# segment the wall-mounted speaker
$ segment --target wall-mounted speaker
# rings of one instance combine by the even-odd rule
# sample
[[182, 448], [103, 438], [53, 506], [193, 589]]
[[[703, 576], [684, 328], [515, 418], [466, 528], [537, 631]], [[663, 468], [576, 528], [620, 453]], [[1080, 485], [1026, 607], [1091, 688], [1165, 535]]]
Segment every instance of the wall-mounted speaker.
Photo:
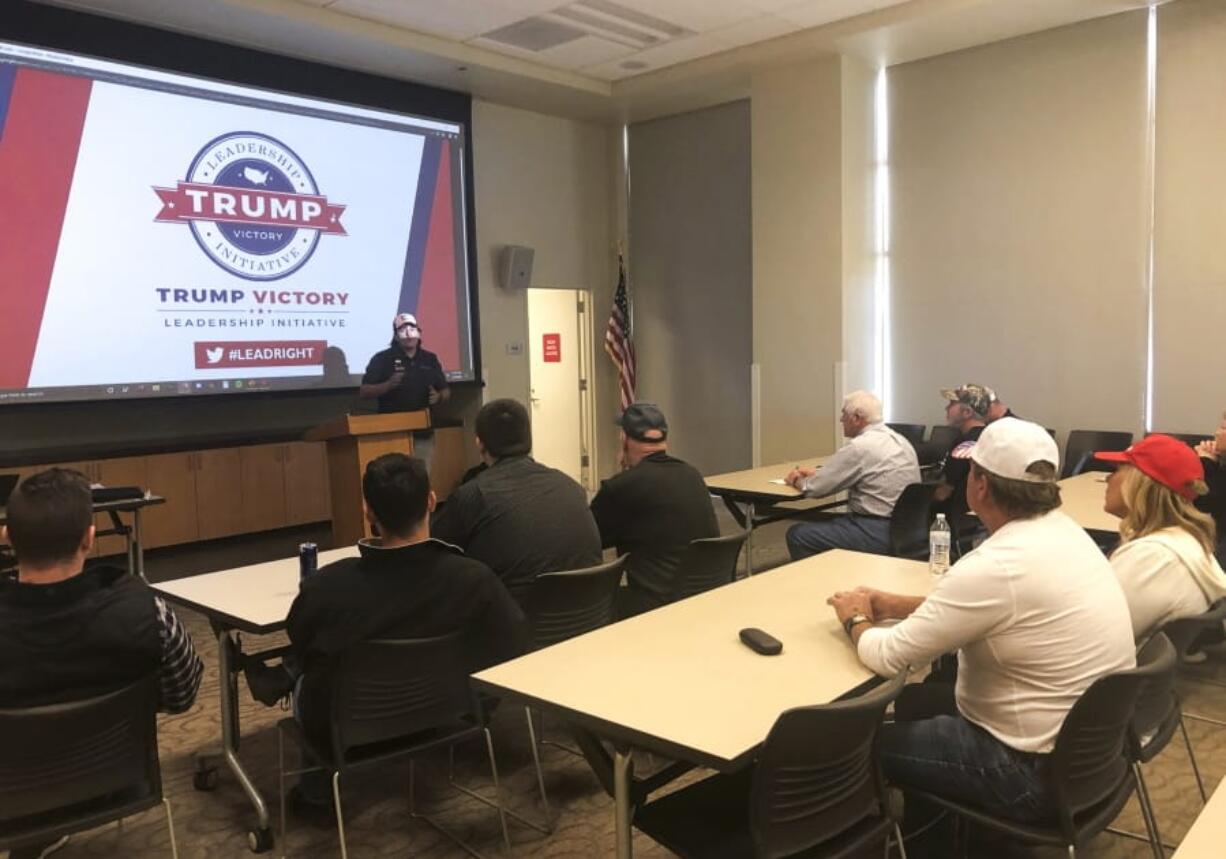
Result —
[[534, 257], [534, 248], [518, 246], [505, 246], [502, 251], [501, 270], [501, 284], [506, 289], [525, 289], [530, 288]]

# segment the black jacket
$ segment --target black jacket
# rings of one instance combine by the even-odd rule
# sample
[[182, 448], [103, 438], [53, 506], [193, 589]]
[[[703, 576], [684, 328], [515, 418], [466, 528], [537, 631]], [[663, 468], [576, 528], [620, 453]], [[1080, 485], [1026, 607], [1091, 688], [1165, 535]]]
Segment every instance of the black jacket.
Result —
[[487, 566], [466, 556], [458, 549], [435, 539], [388, 550], [366, 542], [359, 544], [360, 557], [344, 559], [328, 565], [304, 581], [289, 613], [286, 631], [303, 671], [300, 708], [306, 732], [319, 743], [328, 742], [331, 676], [340, 655], [355, 644], [374, 638], [423, 638], [465, 630], [469, 664], [474, 672], [524, 653], [527, 645], [527, 626], [522, 612]]
[[522, 605], [531, 582], [541, 573], [582, 568], [601, 563], [601, 539], [582, 487], [562, 472], [536, 462], [529, 456], [504, 457], [452, 492], [435, 518], [431, 529], [435, 537], [463, 548], [467, 555], [487, 564]]
[[635, 466], [604, 481], [591, 506], [604, 546], [616, 546], [618, 553], [629, 553], [626, 569], [628, 584], [655, 606], [667, 602], [681, 555], [691, 540], [719, 536], [718, 522], [703, 478], [692, 466], [662, 451], [646, 457]]
[[14, 579], [0, 580], [0, 708], [34, 706], [84, 698], [112, 691], [160, 669], [163, 651], [153, 593], [144, 582], [115, 567], [96, 567], [59, 583], [40, 585], [19, 583]]

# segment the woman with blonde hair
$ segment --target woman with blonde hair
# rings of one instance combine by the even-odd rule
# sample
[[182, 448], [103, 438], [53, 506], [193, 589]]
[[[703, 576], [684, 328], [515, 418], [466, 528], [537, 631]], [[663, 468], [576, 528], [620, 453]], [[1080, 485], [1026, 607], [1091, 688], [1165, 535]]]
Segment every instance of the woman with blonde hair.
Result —
[[1129, 605], [1136, 640], [1143, 639], [1172, 620], [1203, 613], [1216, 601], [1226, 596], [1226, 575], [1215, 557], [1216, 531], [1212, 518], [1194, 507], [1195, 500], [1206, 491], [1203, 468], [1196, 452], [1186, 444], [1169, 436], [1155, 433], [1121, 452], [1096, 452], [1096, 459], [1118, 463], [1107, 484], [1104, 509], [1121, 518], [1121, 544], [1110, 558]]

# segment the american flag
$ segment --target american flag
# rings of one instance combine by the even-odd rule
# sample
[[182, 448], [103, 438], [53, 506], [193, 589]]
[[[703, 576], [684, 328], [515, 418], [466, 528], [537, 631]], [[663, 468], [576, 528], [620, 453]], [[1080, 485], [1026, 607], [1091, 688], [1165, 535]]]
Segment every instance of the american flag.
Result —
[[635, 400], [636, 369], [634, 349], [631, 337], [630, 313], [624, 264], [619, 255], [619, 277], [611, 313], [606, 332], [604, 349], [618, 368], [621, 407], [623, 411]]

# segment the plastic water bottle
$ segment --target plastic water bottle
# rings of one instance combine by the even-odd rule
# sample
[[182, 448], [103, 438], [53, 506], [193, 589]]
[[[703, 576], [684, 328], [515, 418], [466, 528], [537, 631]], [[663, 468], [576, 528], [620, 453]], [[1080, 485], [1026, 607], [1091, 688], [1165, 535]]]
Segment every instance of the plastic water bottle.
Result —
[[930, 547], [929, 570], [934, 575], [943, 575], [949, 568], [950, 562], [951, 531], [943, 513], [938, 513], [930, 533]]

